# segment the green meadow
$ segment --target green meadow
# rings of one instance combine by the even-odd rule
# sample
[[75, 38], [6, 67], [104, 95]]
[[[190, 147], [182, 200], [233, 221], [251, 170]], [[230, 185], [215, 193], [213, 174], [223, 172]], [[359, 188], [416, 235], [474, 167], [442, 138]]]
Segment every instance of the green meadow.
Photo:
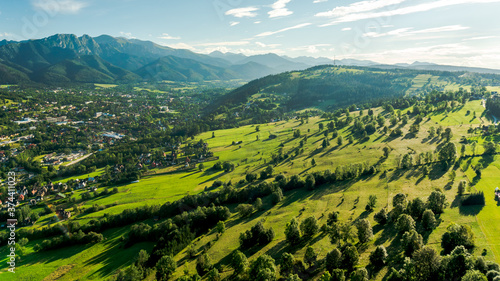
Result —
[[[482, 153], [484, 138], [467, 132], [471, 125], [475, 127], [490, 122], [481, 101], [472, 101], [449, 112], [434, 113], [420, 123], [420, 131], [415, 135], [409, 134], [410, 120], [407, 125], [395, 125], [403, 130], [403, 136], [393, 138], [378, 131], [362, 141], [355, 137], [352, 144], [347, 140], [351, 133], [348, 127], [338, 131], [345, 141], [339, 146], [334, 138], [329, 147], [323, 148], [321, 144], [325, 137], [319, 129], [320, 122], [325, 125], [331, 121], [315, 117], [302, 122], [298, 119], [203, 133], [189, 142], [204, 140], [220, 161], [228, 161], [235, 164], [235, 170], [227, 173], [210, 169], [215, 161], [205, 163], [202, 170], [177, 171], [173, 169], [153, 169], [136, 183], [117, 186], [119, 192], [78, 203], [80, 207], [89, 208], [95, 204], [111, 206], [99, 212], [76, 215], [72, 219], [82, 224], [106, 214], [115, 214], [127, 209], [145, 205], [157, 205], [177, 200], [188, 194], [201, 193], [215, 181], [232, 182], [234, 186], [249, 173], [258, 173], [270, 164], [273, 154], [277, 154], [279, 150], [289, 154], [288, 158], [274, 167], [274, 174], [295, 175], [305, 176], [309, 173], [329, 169], [333, 171], [336, 167], [353, 163], [366, 163], [379, 166], [381, 170], [388, 170], [385, 178], [380, 171], [376, 175], [319, 187], [315, 191], [297, 190], [286, 193], [283, 201], [273, 207], [269, 198], [263, 198], [264, 209], [243, 220], [235, 211], [236, 206], [229, 206], [234, 215], [226, 222], [226, 232], [219, 237], [213, 231], [196, 239], [191, 246], [199, 253], [206, 248], [213, 262], [221, 267], [223, 276], [229, 276], [232, 272], [228, 267], [229, 254], [239, 247], [238, 235], [262, 220], [265, 226], [273, 228], [276, 235], [273, 241], [264, 247], [244, 252], [251, 259], [266, 252], [278, 261], [282, 253], [289, 252], [301, 260], [307, 245], [312, 246], [322, 259], [333, 247], [327, 237], [320, 233], [309, 241], [296, 247], [291, 247], [286, 243], [284, 233], [285, 225], [293, 218], [303, 219], [314, 215], [322, 225], [331, 211], [339, 211], [341, 221], [354, 221], [360, 218], [366, 218], [372, 223], [375, 238], [360, 250], [360, 266], [369, 265], [369, 253], [378, 245], [385, 245], [393, 259], [403, 259], [403, 254], [400, 250], [400, 236], [376, 224], [372, 213], [364, 211], [370, 195], [377, 195], [376, 211], [385, 206], [392, 208], [392, 197], [400, 192], [408, 194], [409, 199], [419, 197], [425, 200], [434, 189], [439, 188], [445, 193], [449, 206], [439, 218], [439, 225], [434, 231], [424, 233], [424, 241], [430, 246], [440, 250], [440, 239], [451, 222], [466, 224], [472, 228], [476, 238], [475, 254], [479, 255], [486, 249], [486, 258], [500, 263], [500, 208], [493, 197], [494, 188], [500, 185], [500, 159], [479, 156], [467, 158], [461, 162], [454, 182], [449, 179], [449, 173], [434, 165], [428, 176], [422, 176], [418, 167], [405, 170], [397, 169], [396, 163], [400, 156], [412, 151], [418, 154], [422, 152], [435, 152], [441, 143], [436, 139], [428, 139], [428, 130], [441, 126], [451, 128], [453, 133], [452, 142], [458, 144], [462, 135], [478, 142], [476, 155]], [[8, 274], [3, 260], [0, 280], [90, 280], [102, 280], [110, 277], [116, 270], [129, 266], [140, 249], [152, 250], [154, 243], [139, 243], [125, 250], [119, 238], [127, 233], [129, 226], [104, 231], [105, 241], [92, 245], [67, 247], [62, 249], [38, 253], [33, 252], [32, 248], [38, 241], [29, 241], [27, 252], [18, 265], [16, 276]], [[473, 183], [469, 192], [484, 191], [487, 200], [484, 208], [458, 206], [457, 187], [461, 179]], [[175, 277], [181, 276], [185, 270], [195, 273], [196, 260], [190, 258], [184, 250], [177, 255], [178, 267]], [[294, 153], [302, 138], [293, 138], [293, 131], [298, 129], [308, 138], [299, 154]], [[485, 169], [481, 178], [476, 178], [472, 166], [479, 162], [483, 163]], [[392, 151], [386, 160], [382, 157], [384, 147], [389, 147]], [[376, 280], [381, 280], [387, 271], [386, 267], [378, 273]], [[38, 227], [50, 222], [49, 216], [43, 218]], [[375, 108], [375, 115], [388, 113], [379, 108]], [[471, 145], [466, 146], [466, 155], [472, 155]], [[99, 170], [83, 177], [98, 175], [104, 171]], [[422, 83], [433, 77], [420, 77]], [[82, 176], [57, 180], [64, 182]], [[352, 112], [352, 116], [359, 116], [361, 112]], [[82, 191], [77, 191], [74, 196], [80, 197]], [[5, 257], [7, 253], [2, 249], [1, 256]], [[317, 165], [311, 165], [313, 159]], [[271, 140], [270, 135], [277, 136]]]

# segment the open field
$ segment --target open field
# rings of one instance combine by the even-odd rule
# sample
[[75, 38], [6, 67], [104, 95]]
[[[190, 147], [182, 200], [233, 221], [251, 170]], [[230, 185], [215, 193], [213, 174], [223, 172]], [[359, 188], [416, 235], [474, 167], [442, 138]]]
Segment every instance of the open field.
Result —
[[[86, 280], [102, 280], [111, 276], [117, 269], [126, 267], [133, 262], [133, 257], [137, 256], [138, 253], [142, 248], [150, 252], [155, 243], [149, 242], [138, 243], [129, 248], [124, 249], [120, 242], [120, 237], [128, 232], [128, 227], [110, 229], [103, 232], [105, 239], [103, 242], [91, 245], [81, 245], [43, 252], [39, 253], [33, 252], [33, 245], [42, 241], [32, 241], [26, 247], [29, 254], [18, 263], [15, 274], [10, 273], [2, 270], [0, 274], [0, 280], [13, 280], [17, 281], [22, 280], [28, 281], [33, 280]], [[2, 268], [5, 263], [7, 254], [6, 247], [2, 247], [0, 251]]]
[[118, 86], [119, 85], [111, 84], [93, 84], [98, 88], [113, 88]]
[[[375, 238], [360, 250], [360, 266], [367, 266], [369, 253], [378, 245], [385, 245], [394, 259], [403, 259], [400, 250], [400, 235], [379, 226], [373, 219], [373, 214], [364, 210], [369, 195], [377, 195], [376, 211], [385, 206], [392, 207], [392, 197], [399, 192], [408, 194], [409, 199], [419, 197], [425, 200], [432, 190], [439, 188], [445, 192], [449, 206], [439, 218], [440, 224], [433, 232], [425, 232], [423, 236], [428, 245], [439, 250], [441, 237], [451, 222], [470, 225], [476, 237], [475, 255], [480, 255], [483, 249], [487, 250], [486, 259], [500, 261], [500, 233], [498, 222], [500, 218], [500, 211], [491, 194], [500, 181], [500, 158], [472, 157], [458, 169], [456, 179], [451, 183], [448, 177], [449, 171], [443, 171], [440, 165], [431, 165], [429, 177], [421, 176], [420, 167], [404, 170], [396, 169], [397, 158], [409, 152], [433, 152], [443, 143], [436, 138], [429, 140], [427, 131], [432, 127], [450, 127], [453, 132], [452, 142], [458, 143], [462, 135], [478, 142], [476, 154], [482, 153], [482, 137], [466, 133], [471, 125], [489, 124], [480, 101], [473, 101], [450, 112], [434, 113], [420, 123], [420, 131], [414, 136], [408, 132], [412, 119], [406, 126], [398, 125], [404, 133], [401, 137], [391, 138], [379, 130], [363, 141], [355, 137], [353, 144], [346, 141], [351, 134], [349, 127], [338, 131], [344, 139], [342, 146], [332, 139], [330, 147], [322, 148], [323, 132], [319, 130], [319, 122], [325, 125], [330, 121], [314, 117], [306, 121], [292, 120], [217, 131], [204, 133], [196, 137], [192, 142], [204, 140], [220, 160], [235, 163], [235, 170], [228, 173], [209, 169], [215, 162], [205, 162], [203, 171], [196, 170], [172, 172], [168, 169], [153, 169], [150, 174], [141, 178], [139, 182], [118, 186], [119, 193], [96, 198], [83, 202], [79, 206], [87, 208], [93, 205], [116, 205], [95, 213], [77, 215], [72, 219], [82, 224], [106, 214], [115, 214], [129, 208], [175, 201], [186, 195], [202, 192], [216, 180], [235, 184], [249, 173], [258, 173], [269, 165], [274, 155], [280, 150], [289, 157], [274, 167], [274, 174], [295, 175], [304, 176], [314, 171], [333, 170], [338, 166], [366, 162], [388, 171], [386, 177], [382, 177], [380, 172], [373, 176], [322, 186], [313, 191], [302, 189], [286, 193], [284, 200], [274, 207], [268, 198], [263, 198], [264, 210], [242, 220], [235, 211], [235, 206], [229, 206], [233, 214], [226, 224], [226, 232], [218, 238], [213, 231], [195, 240], [193, 247], [199, 254], [206, 245], [212, 262], [221, 266], [223, 277], [232, 274], [227, 266], [229, 253], [239, 247], [238, 235], [263, 219], [265, 227], [273, 227], [276, 235], [273, 241], [264, 247], [244, 252], [251, 259], [265, 253], [270, 254], [279, 262], [282, 253], [291, 252], [299, 259], [303, 257], [306, 245], [311, 245], [322, 259], [333, 248], [327, 236], [319, 234], [298, 247], [288, 247], [283, 233], [286, 223], [295, 217], [301, 220], [314, 215], [321, 224], [325, 223], [328, 212], [339, 211], [341, 221], [351, 222], [366, 217], [374, 228]], [[54, 278], [62, 276], [60, 280], [100, 280], [111, 275], [115, 270], [126, 267], [141, 248], [151, 250], [153, 243], [141, 243], [124, 250], [118, 238], [127, 233], [128, 227], [110, 229], [103, 233], [108, 240], [89, 246], [73, 246], [58, 250], [39, 253], [31, 253], [35, 240], [28, 244], [28, 254], [18, 270], [17, 280], [37, 280], [41, 277]], [[481, 190], [485, 192], [487, 200], [485, 208], [461, 207], [457, 204], [457, 185], [460, 180], [466, 180], [473, 183], [472, 191]], [[184, 269], [194, 273], [197, 260], [189, 258], [185, 249], [175, 257], [178, 262], [176, 277], [182, 276]], [[479, 160], [487, 163], [481, 179], [474, 179], [472, 168]], [[297, 129], [308, 138], [300, 153], [295, 156], [301, 138], [294, 138], [292, 132]], [[387, 160], [382, 158], [384, 146], [392, 150]], [[376, 280], [381, 280], [387, 272], [386, 267], [378, 273]], [[104, 172], [100, 169], [94, 173], [82, 177], [94, 176]], [[374, 114], [388, 114], [378, 107]], [[467, 146], [466, 154], [472, 154], [471, 147]], [[58, 180], [64, 182], [82, 176]], [[359, 116], [359, 112], [351, 112], [352, 116]], [[79, 197], [82, 191], [77, 191], [74, 196]], [[314, 158], [316, 165], [310, 164]], [[277, 138], [270, 139], [271, 134]]]

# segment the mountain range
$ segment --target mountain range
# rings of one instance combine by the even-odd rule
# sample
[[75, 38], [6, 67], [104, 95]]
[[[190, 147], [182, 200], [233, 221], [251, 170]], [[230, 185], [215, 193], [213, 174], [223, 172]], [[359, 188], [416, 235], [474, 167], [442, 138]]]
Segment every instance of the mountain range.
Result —
[[20, 41], [0, 41], [0, 84], [27, 83], [33, 82], [49, 84], [62, 83], [121, 83], [157, 80], [185, 81], [226, 80], [236, 79], [251, 80], [273, 74], [294, 70], [303, 70], [313, 66], [333, 64], [342, 65], [365, 66], [377, 68], [403, 68], [425, 70], [466, 71], [488, 73], [500, 73], [500, 70], [447, 66], [425, 63], [384, 65], [371, 61], [348, 59], [334, 61], [328, 58], [296, 57], [280, 56], [272, 53], [250, 56], [241, 54], [214, 52], [207, 54], [199, 54], [189, 50], [172, 48], [151, 42], [104, 35], [93, 37], [86, 35], [79, 37], [72, 34], [57, 34], [43, 39]]

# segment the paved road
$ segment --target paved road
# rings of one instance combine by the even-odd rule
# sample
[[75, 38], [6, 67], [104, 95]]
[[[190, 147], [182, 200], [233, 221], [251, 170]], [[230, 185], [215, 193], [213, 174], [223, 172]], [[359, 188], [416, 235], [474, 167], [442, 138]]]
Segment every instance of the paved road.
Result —
[[94, 153], [89, 153], [91, 154], [88, 154], [79, 159], [73, 161], [68, 163], [69, 164], [64, 165], [67, 166], [73, 165], [75, 164], [81, 161], [82, 161], [87, 158], [91, 156]]

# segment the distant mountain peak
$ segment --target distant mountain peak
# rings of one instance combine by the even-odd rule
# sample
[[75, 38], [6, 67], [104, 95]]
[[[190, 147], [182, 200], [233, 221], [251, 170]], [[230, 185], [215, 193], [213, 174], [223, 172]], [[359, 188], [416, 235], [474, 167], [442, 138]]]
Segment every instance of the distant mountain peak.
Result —
[[429, 66], [434, 65], [438, 65], [434, 63], [424, 62], [423, 62], [416, 61], [412, 63], [411, 66], [425, 66], [425, 65]]

